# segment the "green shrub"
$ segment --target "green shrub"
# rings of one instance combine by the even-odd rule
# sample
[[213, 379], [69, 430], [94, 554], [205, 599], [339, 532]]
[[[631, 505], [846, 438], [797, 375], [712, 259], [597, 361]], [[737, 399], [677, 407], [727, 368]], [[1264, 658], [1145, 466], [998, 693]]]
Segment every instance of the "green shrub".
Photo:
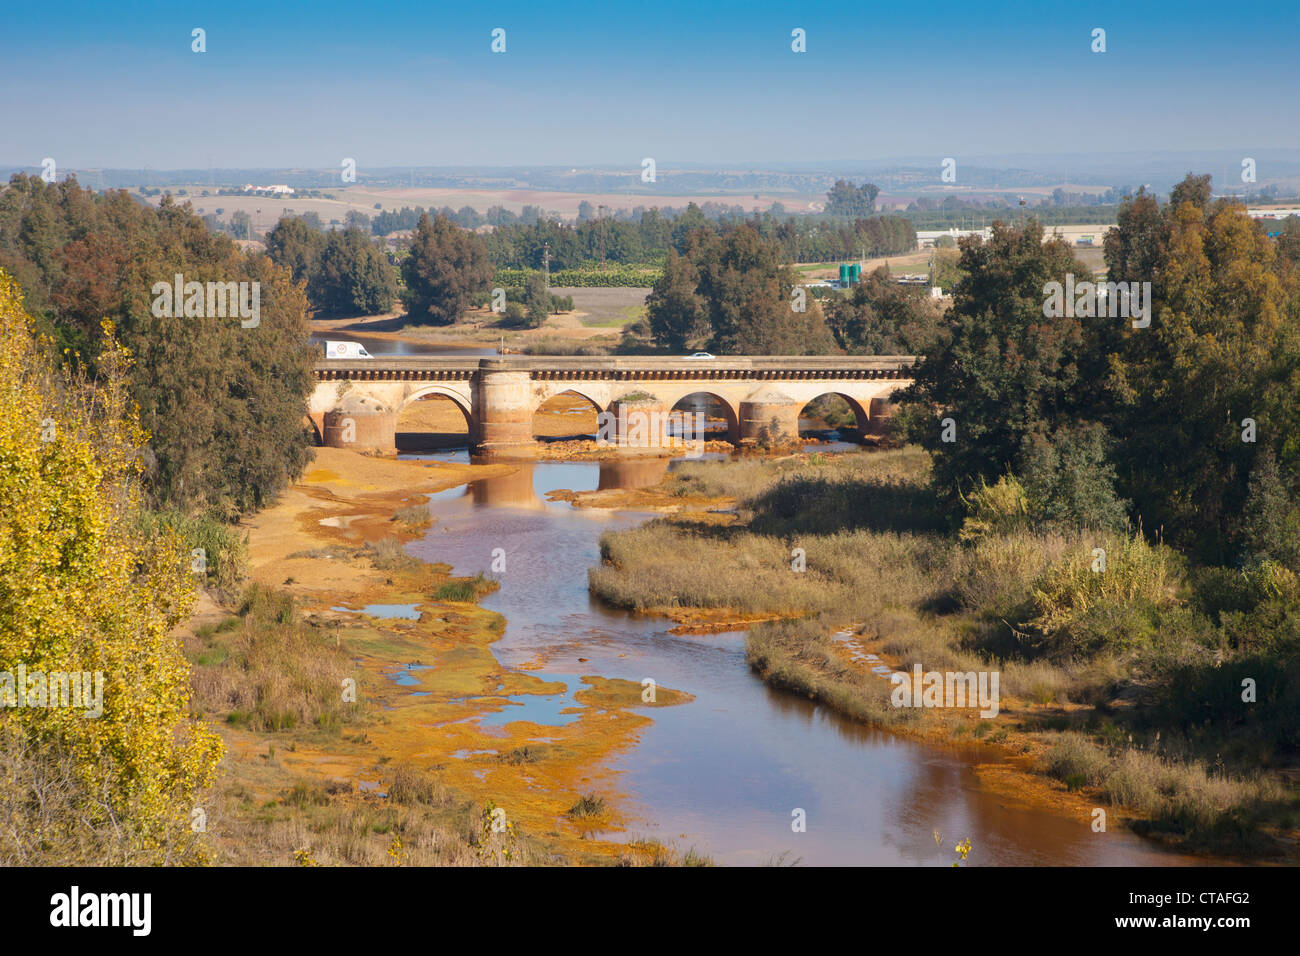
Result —
[[433, 522], [433, 517], [427, 503], [401, 508], [396, 511], [391, 520], [405, 526], [410, 530], [418, 530], [430, 526]]
[[969, 496], [961, 498], [968, 512], [959, 534], [960, 541], [972, 542], [991, 535], [1004, 535], [1024, 530], [1030, 526], [1030, 508], [1029, 497], [1021, 483], [1012, 475], [1004, 475], [991, 487], [981, 478], [979, 487], [973, 490]]
[[197, 649], [192, 675], [195, 702], [205, 711], [227, 714], [227, 722], [254, 730], [280, 731], [304, 724], [332, 732], [358, 712], [353, 705], [343, 703], [340, 689], [343, 678], [355, 674], [355, 666], [346, 652], [324, 638], [318, 630], [299, 622], [292, 595], [255, 585], [249, 588], [240, 608], [240, 624], [233, 632], [213, 636]]
[[[176, 531], [191, 551], [191, 569], [200, 574], [203, 585], [228, 594], [236, 594], [248, 577], [247, 540], [236, 527], [211, 515], [188, 516], [177, 510], [141, 511], [139, 519], [140, 532], [147, 538], [155, 537], [165, 529]], [[207, 570], [200, 572], [196, 570], [204, 565]], [[193, 554], [197, 550], [201, 550], [201, 555]]]
[[494, 581], [480, 573], [472, 578], [457, 579], [446, 582], [438, 587], [433, 596], [435, 600], [444, 601], [471, 602], [476, 601], [481, 594], [489, 593], [500, 586]]
[[[642, 266], [620, 264], [608, 265], [604, 269], [594, 268], [555, 270], [550, 272], [549, 287], [576, 287], [599, 288], [628, 287], [651, 288], [662, 274], [662, 267], [655, 265]], [[498, 285], [524, 287], [531, 275], [538, 274], [536, 269], [497, 269], [494, 279]]]
[[[1163, 545], [1151, 545], [1138, 535], [1100, 538], [1095, 548], [1080, 547], [1049, 566], [1032, 588], [1033, 618], [1026, 623], [1031, 632], [1031, 644], [1056, 654], [1087, 656], [1117, 644], [1127, 647], [1149, 635], [1156, 621], [1154, 611], [1174, 604], [1183, 579], [1184, 564], [1180, 556]], [[1099, 547], [1105, 556], [1095, 553]]]

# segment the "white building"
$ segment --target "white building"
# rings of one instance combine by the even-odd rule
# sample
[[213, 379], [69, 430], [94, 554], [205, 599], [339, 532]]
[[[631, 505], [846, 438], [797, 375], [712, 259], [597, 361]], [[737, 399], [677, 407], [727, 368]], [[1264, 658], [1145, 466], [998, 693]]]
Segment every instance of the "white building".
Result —
[[946, 230], [918, 231], [917, 236], [918, 248], [929, 248], [934, 246], [936, 240], [942, 237], [951, 237], [954, 241], [965, 236], [977, 235], [987, 240], [992, 238], [992, 228], [964, 230], [953, 228]]
[[243, 188], [245, 192], [251, 192], [270, 195], [292, 195], [296, 190], [283, 184], [264, 186], [255, 186], [251, 184], [246, 184]]

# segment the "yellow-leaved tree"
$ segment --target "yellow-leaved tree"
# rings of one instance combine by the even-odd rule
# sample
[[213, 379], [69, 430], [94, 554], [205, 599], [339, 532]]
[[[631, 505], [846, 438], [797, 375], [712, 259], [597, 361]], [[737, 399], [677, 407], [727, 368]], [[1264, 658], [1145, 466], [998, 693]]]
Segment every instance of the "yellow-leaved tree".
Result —
[[189, 665], [172, 630], [190, 611], [195, 594], [190, 555], [175, 534], [140, 531], [140, 462], [146, 440], [127, 398], [124, 374], [131, 357], [113, 341], [109, 326], [93, 384], [84, 375], [59, 372], [36, 340], [16, 282], [0, 269], [0, 864], [194, 864], [205, 860], [195, 803], [221, 759], [221, 739], [189, 715]]

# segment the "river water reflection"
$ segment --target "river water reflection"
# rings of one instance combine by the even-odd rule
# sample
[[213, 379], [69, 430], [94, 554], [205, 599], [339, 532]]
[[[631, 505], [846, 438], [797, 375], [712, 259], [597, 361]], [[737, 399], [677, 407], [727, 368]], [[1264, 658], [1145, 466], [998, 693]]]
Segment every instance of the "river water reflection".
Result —
[[[969, 836], [973, 844], [969, 864], [1177, 865], [1196, 861], [1163, 851], [1122, 830], [1094, 834], [1086, 821], [1007, 807], [1001, 798], [980, 789], [973, 771], [979, 751], [928, 746], [841, 718], [824, 707], [764, 685], [747, 666], [743, 633], [684, 637], [668, 633], [669, 622], [611, 610], [589, 596], [586, 570], [599, 561], [599, 537], [606, 529], [632, 526], [650, 515], [600, 512], [546, 500], [547, 491], [643, 486], [657, 482], [672, 464], [662, 459], [644, 461], [521, 464], [511, 475], [477, 481], [433, 496], [434, 527], [409, 549], [426, 560], [448, 562], [458, 575], [490, 571], [493, 548], [505, 549], [506, 563], [500, 588], [481, 603], [507, 617], [506, 634], [492, 649], [506, 667], [544, 660], [543, 675], [595, 674], [640, 682], [645, 677], [696, 696], [688, 705], [654, 709], [638, 744], [616, 759], [621, 802], [636, 822], [622, 838], [651, 837], [684, 849], [693, 846], [725, 864], [759, 864], [783, 854], [807, 864], [951, 864], [954, 844]], [[807, 832], [792, 833], [792, 811], [806, 811]], [[464, 459], [464, 452], [424, 457]]]

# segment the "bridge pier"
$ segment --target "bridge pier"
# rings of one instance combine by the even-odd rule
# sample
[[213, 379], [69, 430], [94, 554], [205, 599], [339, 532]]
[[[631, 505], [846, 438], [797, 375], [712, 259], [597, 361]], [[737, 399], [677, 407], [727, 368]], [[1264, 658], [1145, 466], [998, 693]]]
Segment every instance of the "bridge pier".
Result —
[[338, 408], [325, 412], [322, 417], [321, 434], [322, 444], [328, 447], [345, 448], [355, 451], [370, 451], [385, 454], [396, 453], [395, 437], [398, 412], [373, 397], [355, 395], [346, 397]]
[[799, 414], [803, 407], [802, 403], [774, 389], [767, 389], [739, 404], [740, 438], [742, 442], [753, 442], [764, 446], [796, 443], [799, 436]]
[[869, 417], [867, 423], [859, 428], [860, 433], [859, 440], [868, 436], [883, 436], [887, 430], [895, 410], [895, 403], [889, 398], [872, 398], [869, 403]]
[[669, 408], [658, 399], [646, 398], [631, 400], [617, 399], [610, 405], [609, 412], [612, 417], [613, 433], [611, 437], [619, 448], [661, 448], [666, 442]]
[[471, 379], [474, 412], [471, 427], [472, 454], [488, 457], [519, 458], [536, 458], [539, 446], [533, 436], [533, 409], [531, 376], [527, 370], [512, 370], [510, 363], [497, 359], [483, 359]]

